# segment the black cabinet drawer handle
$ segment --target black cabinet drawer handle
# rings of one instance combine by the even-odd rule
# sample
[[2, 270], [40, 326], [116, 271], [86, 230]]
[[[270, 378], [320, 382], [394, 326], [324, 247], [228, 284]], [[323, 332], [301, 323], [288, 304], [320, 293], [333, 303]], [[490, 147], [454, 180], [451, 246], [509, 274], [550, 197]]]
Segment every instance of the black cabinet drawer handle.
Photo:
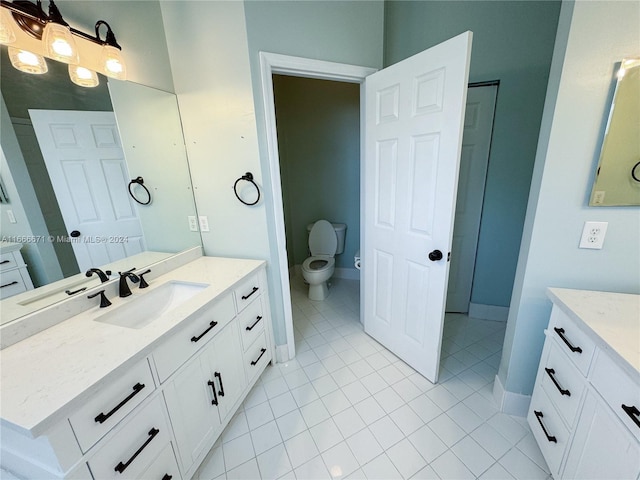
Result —
[[162, 477], [162, 479], [160, 480], [171, 480], [173, 478], [172, 475], [166, 474]]
[[8, 283], [0, 286], [0, 288], [4, 288], [10, 286], [18, 284], [18, 281], [15, 281]]
[[542, 421], [543, 416], [543, 412], [536, 411], [534, 410], [535, 415], [546, 437], [549, 442], [557, 443], [557, 438], [554, 436], [550, 436], [547, 431]]
[[250, 331], [259, 323], [262, 318], [262, 316], [258, 316], [257, 315], [256, 320], [251, 326], [247, 326], [246, 329], [246, 331]]
[[635, 406], [629, 406], [622, 404], [621, 406], [622, 408], [625, 412], [633, 421], [639, 428], [640, 426], [640, 420], [639, 418], [640, 414], [640, 410]]
[[133, 455], [125, 464], [121, 462], [115, 467], [115, 471], [119, 473], [123, 473], [126, 469], [144, 449], [155, 437], [159, 433], [159, 429], [153, 428], [148, 432], [149, 437], [137, 451]]
[[259, 287], [253, 287], [252, 291], [247, 295], [244, 295], [241, 297], [243, 301], [244, 300], [248, 299], [250, 297], [259, 290]]
[[214, 377], [218, 378], [220, 389], [218, 392], [218, 394], [222, 397], [224, 397], [225, 393], [224, 392], [224, 386], [223, 386], [221, 374], [219, 372], [215, 372], [214, 375]]
[[12, 263], [11, 262], [10, 260], [4, 260], [0, 262], [0, 265], [4, 265], [8, 263]]
[[566, 331], [562, 328], [554, 327], [554, 329], [557, 334], [563, 341], [572, 352], [582, 353], [582, 349], [580, 347], [576, 347], [572, 345], [564, 335]]
[[254, 366], [257, 364], [266, 351], [266, 349], [265, 348], [261, 348], [261, 352], [257, 359], [251, 362], [251, 365]]
[[545, 368], [545, 370], [548, 375], [549, 376], [556, 387], [561, 394], [562, 395], [570, 396], [571, 394], [569, 390], [561, 388], [561, 387], [556, 379], [554, 375], [556, 370], [548, 368]]
[[197, 342], [211, 330], [217, 325], [217, 322], [213, 321], [211, 321], [208, 328], [201, 334], [198, 336], [194, 336], [191, 338], [191, 342]]
[[114, 414], [123, 406], [145, 387], [145, 384], [138, 383], [133, 386], [133, 392], [124, 399], [110, 411], [106, 414], [102, 413], [102, 412], [95, 417], [94, 421], [101, 424], [103, 423]]
[[218, 399], [215, 384], [213, 381], [208, 381], [207, 384], [211, 387], [213, 392], [213, 396], [212, 405], [218, 405]]

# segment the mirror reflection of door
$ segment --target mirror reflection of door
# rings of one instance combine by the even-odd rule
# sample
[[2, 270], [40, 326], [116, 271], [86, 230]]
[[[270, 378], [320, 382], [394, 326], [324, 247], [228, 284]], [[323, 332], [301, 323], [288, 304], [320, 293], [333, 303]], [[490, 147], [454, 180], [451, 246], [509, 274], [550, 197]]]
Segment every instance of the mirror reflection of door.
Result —
[[[70, 241], [80, 270], [85, 272], [89, 268], [110, 263], [145, 250], [142, 229], [133, 202], [128, 193], [129, 174], [122, 150], [114, 114], [109, 112], [30, 110], [31, 119], [64, 221], [67, 235], [75, 231], [80, 233], [78, 237], [71, 236]], [[63, 240], [56, 236], [56, 241]]]

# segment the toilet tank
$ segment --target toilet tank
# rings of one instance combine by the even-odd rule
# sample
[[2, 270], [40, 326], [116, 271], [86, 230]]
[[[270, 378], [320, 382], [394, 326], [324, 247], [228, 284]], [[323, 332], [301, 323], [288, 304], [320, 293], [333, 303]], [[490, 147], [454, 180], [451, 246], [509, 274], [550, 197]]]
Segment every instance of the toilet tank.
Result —
[[[346, 232], [347, 225], [343, 223], [335, 223], [331, 222], [334, 229], [336, 231], [337, 241], [336, 255], [344, 253], [345, 240]], [[315, 223], [311, 223], [307, 225], [307, 230], [308, 234], [309, 234], [314, 224]]]

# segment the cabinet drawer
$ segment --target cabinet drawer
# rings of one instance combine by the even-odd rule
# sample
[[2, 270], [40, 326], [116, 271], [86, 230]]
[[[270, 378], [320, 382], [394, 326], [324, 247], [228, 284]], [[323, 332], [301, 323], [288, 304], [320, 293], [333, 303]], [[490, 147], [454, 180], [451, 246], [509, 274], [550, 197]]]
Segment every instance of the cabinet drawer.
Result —
[[554, 341], [547, 339], [541, 361], [540, 382], [547, 395], [569, 427], [573, 426], [580, 402], [586, 387], [586, 382], [583, 376], [572, 363], [566, 360], [565, 354], [561, 352], [560, 347]]
[[595, 349], [595, 344], [583, 331], [579, 329], [573, 320], [572, 320], [555, 305], [552, 310], [549, 326], [549, 331], [556, 340], [568, 357], [577, 367], [582, 373], [586, 377]]
[[262, 280], [262, 272], [258, 272], [248, 277], [244, 280], [232, 291], [236, 302], [237, 312], [241, 311], [248, 305], [261, 295], [264, 283]]
[[264, 325], [266, 320], [264, 306], [261, 298], [259, 298], [242, 312], [239, 317], [239, 327], [241, 331], [243, 350], [246, 351], [264, 330]]
[[154, 351], [153, 356], [160, 381], [164, 382], [169, 376], [193, 354], [209, 341], [234, 317], [234, 310], [233, 299], [229, 294], [211, 303], [185, 321], [182, 327]]
[[561, 462], [569, 440], [569, 432], [563, 424], [559, 414], [550, 401], [543, 389], [536, 388], [532, 398], [527, 420], [538, 445], [554, 477], [558, 477]]
[[83, 452], [88, 450], [113, 427], [155, 390], [155, 386], [147, 359], [146, 359], [124, 372], [120, 378], [105, 385], [95, 394], [79, 409], [68, 418]]
[[0, 274], [0, 298], [6, 298], [26, 291], [27, 289], [19, 269], [16, 270], [4, 271]]
[[593, 372], [591, 376], [591, 382], [594, 387], [611, 407], [611, 408], [637, 439], [640, 440], [640, 424], [635, 422], [640, 422], [640, 389], [640, 385], [632, 380], [604, 351], [598, 350], [594, 363]]
[[[1, 254], [0, 257], [0, 272], [21, 266], [21, 262], [19, 262], [17, 257], [14, 255], [14, 251], [9, 253]], [[22, 258], [20, 254], [18, 258]]]
[[162, 406], [161, 397], [158, 396], [138, 412], [129, 420], [97, 450], [94, 456], [89, 459], [88, 463], [95, 479], [102, 479], [116, 478], [118, 479], [141, 478], [141, 474], [146, 470], [170, 442], [170, 437]]
[[244, 354], [244, 365], [248, 382], [251, 383], [255, 377], [261, 373], [266, 365], [271, 359], [271, 355], [268, 344], [267, 344], [265, 331], [263, 330], [256, 341], [250, 346]]
[[165, 480], [181, 480], [181, 476], [178, 467], [174, 451], [171, 444], [168, 444], [162, 451], [145, 472], [141, 476], [142, 479]]

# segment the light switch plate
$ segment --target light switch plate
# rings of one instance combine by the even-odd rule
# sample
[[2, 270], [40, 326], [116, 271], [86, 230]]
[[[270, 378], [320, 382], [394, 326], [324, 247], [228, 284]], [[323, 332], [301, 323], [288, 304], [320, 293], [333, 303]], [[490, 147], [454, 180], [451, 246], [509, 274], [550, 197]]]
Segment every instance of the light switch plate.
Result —
[[207, 216], [199, 216], [200, 230], [203, 232], [209, 232], [209, 227], [208, 220]]
[[584, 226], [579, 246], [579, 248], [588, 249], [602, 249], [608, 225], [608, 222], [596, 222], [586, 221]]
[[10, 223], [14, 224], [17, 223], [15, 216], [12, 210], [7, 210], [7, 215]]

